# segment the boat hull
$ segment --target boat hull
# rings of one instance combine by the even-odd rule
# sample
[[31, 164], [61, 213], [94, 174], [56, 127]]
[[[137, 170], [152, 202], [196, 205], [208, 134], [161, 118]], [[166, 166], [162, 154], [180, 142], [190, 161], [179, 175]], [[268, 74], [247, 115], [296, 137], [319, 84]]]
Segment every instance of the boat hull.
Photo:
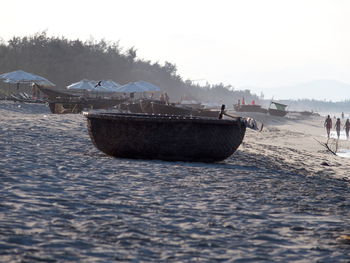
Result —
[[287, 116], [285, 115], [289, 112], [286, 111], [274, 109], [269, 108], [268, 111], [269, 114], [273, 116], [277, 116], [282, 117]]
[[101, 113], [97, 114], [89, 113], [86, 114], [88, 125], [89, 134], [94, 145], [100, 150], [110, 156], [126, 158], [147, 159], [158, 159], [170, 161], [188, 161], [211, 162], [221, 161], [232, 155], [240, 145], [244, 137], [246, 127], [240, 118], [229, 120], [223, 120], [207, 118], [175, 116], [136, 114]]
[[192, 110], [189, 108], [178, 107], [170, 105], [163, 104], [157, 103], [152, 102], [152, 109], [154, 114], [179, 115], [188, 115], [186, 116], [192, 115]]
[[152, 102], [155, 103], [159, 102], [156, 100], [149, 100], [143, 99], [145, 100], [140, 100], [140, 105], [142, 112], [142, 113], [153, 114]]
[[115, 96], [115, 92], [104, 92], [92, 91], [80, 90], [76, 90], [62, 89], [54, 87], [45, 87], [38, 85], [37, 84], [38, 89], [46, 95], [51, 100], [59, 99], [64, 98], [62, 99], [77, 98], [82, 98], [82, 97], [90, 99], [94, 99], [102, 95], [105, 97], [109, 97], [111, 98], [114, 94]]
[[63, 98], [78, 97], [82, 96], [83, 94], [82, 92], [78, 93], [76, 92], [72, 92], [66, 89], [65, 90], [53, 88], [54, 87], [47, 88], [49, 87], [43, 87], [39, 85], [38, 84], [38, 89], [46, 95], [47, 95], [49, 99]]
[[199, 110], [195, 112], [194, 111], [193, 116], [206, 117], [218, 118], [218, 117], [220, 113], [220, 111], [216, 110]]
[[258, 112], [267, 114], [268, 110], [261, 107], [261, 105], [234, 105], [234, 110], [237, 112]]
[[142, 113], [142, 111], [140, 103], [134, 102], [135, 103], [131, 103], [127, 104], [127, 110], [131, 113]]
[[60, 99], [50, 100], [49, 103], [49, 107], [51, 112], [56, 114], [75, 113], [80, 113], [84, 110], [97, 109], [106, 109], [111, 108], [120, 104], [126, 100], [124, 99], [90, 99], [68, 98], [62, 98]]
[[176, 106], [157, 103], [151, 102], [153, 114], [158, 114], [177, 115], [188, 116], [209, 117], [217, 118], [219, 115], [220, 111], [210, 110], [201, 109], [197, 109], [182, 107], [178, 107]]
[[311, 111], [303, 111], [299, 113], [304, 116], [309, 116], [313, 115], [313, 112]]

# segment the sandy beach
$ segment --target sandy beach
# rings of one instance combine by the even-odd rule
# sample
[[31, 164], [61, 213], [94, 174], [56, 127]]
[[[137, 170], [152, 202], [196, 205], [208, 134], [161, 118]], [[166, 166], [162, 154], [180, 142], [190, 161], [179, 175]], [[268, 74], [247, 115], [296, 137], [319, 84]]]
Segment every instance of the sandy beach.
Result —
[[[0, 168], [1, 174], [0, 233], [0, 261], [5, 262], [80, 262], [175, 262], [348, 262], [350, 258], [350, 245], [343, 237], [350, 234], [350, 202], [349, 179], [350, 158], [335, 156], [330, 153], [316, 141], [326, 142], [323, 117], [311, 117], [291, 116], [285, 118], [262, 115], [248, 115], [265, 124], [262, 133], [247, 129], [244, 141], [236, 153], [223, 162], [211, 164], [122, 159], [109, 157], [100, 152], [93, 146], [87, 133], [85, 116], [79, 114], [53, 115], [45, 104], [24, 104], [2, 101], [0, 105]], [[350, 142], [341, 139], [339, 149], [350, 149]]]
[[[323, 126], [325, 117], [317, 116], [305, 117], [297, 114], [289, 115], [285, 118], [277, 117], [272, 117], [264, 114], [250, 113], [243, 113], [242, 116], [250, 116], [266, 125], [261, 133], [252, 131], [248, 129], [245, 138], [243, 145], [241, 145], [240, 150], [246, 153], [261, 155], [271, 158], [271, 164], [276, 165], [276, 169], [285, 169], [294, 171], [305, 176], [322, 175], [343, 179], [350, 179], [350, 173], [347, 171], [350, 166], [350, 158], [343, 158], [332, 154], [323, 146], [316, 142], [327, 143], [326, 131]], [[338, 141], [338, 151], [350, 150], [350, 142], [344, 139]], [[334, 128], [331, 132], [331, 138], [328, 144], [334, 152], [336, 140]], [[343, 139], [345, 131], [341, 130], [341, 136]], [[329, 166], [320, 165], [325, 161]]]

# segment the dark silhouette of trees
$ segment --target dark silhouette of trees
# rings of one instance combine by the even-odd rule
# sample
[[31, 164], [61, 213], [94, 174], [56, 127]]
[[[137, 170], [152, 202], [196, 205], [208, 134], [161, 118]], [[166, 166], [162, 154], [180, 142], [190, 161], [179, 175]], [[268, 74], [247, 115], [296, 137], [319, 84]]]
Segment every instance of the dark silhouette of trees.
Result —
[[177, 68], [175, 64], [167, 61], [162, 65], [157, 62], [152, 63], [151, 61], [142, 59], [137, 57], [137, 51], [134, 47], [124, 50], [119, 46], [119, 42], [110, 43], [102, 39], [99, 41], [94, 40], [82, 41], [78, 39], [74, 40], [69, 40], [63, 37], [48, 37], [45, 31], [31, 36], [19, 37], [14, 37], [6, 42], [0, 40], [0, 72], [2, 73], [20, 69], [40, 75], [48, 79], [53, 82], [58, 86], [62, 87], [85, 78], [93, 80], [111, 79], [121, 84], [125, 84], [129, 82], [142, 80], [150, 82], [161, 87], [161, 89], [169, 94], [172, 101], [177, 101], [182, 97], [186, 97], [203, 101], [211, 101], [231, 105], [244, 96], [247, 102], [253, 99], [257, 101], [259, 97], [251, 94], [249, 90], [243, 91], [235, 90], [230, 86], [226, 86], [222, 84], [199, 86], [188, 80], [183, 80], [181, 76], [177, 73]]

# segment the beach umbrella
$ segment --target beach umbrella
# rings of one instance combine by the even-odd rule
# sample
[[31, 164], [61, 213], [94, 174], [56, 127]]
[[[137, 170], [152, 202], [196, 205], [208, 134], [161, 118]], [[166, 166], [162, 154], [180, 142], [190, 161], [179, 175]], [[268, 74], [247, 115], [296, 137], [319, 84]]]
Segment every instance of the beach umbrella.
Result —
[[145, 81], [138, 81], [134, 83], [141, 86], [142, 86], [148, 89], [147, 91], [152, 92], [160, 91], [161, 89], [157, 86]]
[[117, 90], [121, 85], [111, 80], [102, 80], [98, 81], [93, 80], [89, 81], [92, 83], [97, 91], [108, 92], [118, 92]]
[[7, 73], [1, 74], [0, 77], [4, 82], [13, 84], [14, 83], [18, 83], [16, 84], [23, 83], [35, 83], [44, 86], [54, 86], [56, 85], [45, 78], [38, 75], [26, 72], [21, 70], [16, 70], [18, 71], [14, 71]]
[[[117, 92], [117, 89], [122, 86], [121, 85], [111, 80], [104, 80], [97, 82], [97, 84], [95, 85], [96, 88], [99, 88], [99, 86], [103, 88], [107, 91], [112, 92]], [[97, 85], [97, 87], [96, 86]]]
[[148, 92], [149, 90], [150, 89], [146, 87], [139, 84], [137, 84], [134, 82], [130, 82], [118, 88], [117, 87], [117, 92], [130, 93], [144, 92]]
[[83, 90], [87, 90], [92, 91], [96, 90], [95, 87], [91, 81], [84, 79], [78, 82], [74, 83], [73, 83], [68, 86], [67, 85], [67, 89]]
[[112, 80], [102, 80], [101, 85], [105, 87], [112, 88], [119, 88], [121, 85], [120, 84], [115, 82]]

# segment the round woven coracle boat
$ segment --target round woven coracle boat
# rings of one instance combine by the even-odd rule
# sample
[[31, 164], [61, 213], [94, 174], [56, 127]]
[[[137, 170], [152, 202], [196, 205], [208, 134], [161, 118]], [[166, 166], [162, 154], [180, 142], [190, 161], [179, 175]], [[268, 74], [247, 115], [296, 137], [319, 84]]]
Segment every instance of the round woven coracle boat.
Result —
[[90, 113], [84, 114], [87, 118], [89, 134], [95, 146], [100, 150], [108, 155], [116, 157], [144, 159], [157, 159], [173, 161], [189, 161], [212, 162], [220, 161], [225, 159], [232, 155], [242, 142], [245, 133], [246, 127], [243, 121], [239, 118], [228, 120], [222, 120], [211, 118], [191, 117], [187, 116], [165, 115], [132, 114], [114, 113]]

